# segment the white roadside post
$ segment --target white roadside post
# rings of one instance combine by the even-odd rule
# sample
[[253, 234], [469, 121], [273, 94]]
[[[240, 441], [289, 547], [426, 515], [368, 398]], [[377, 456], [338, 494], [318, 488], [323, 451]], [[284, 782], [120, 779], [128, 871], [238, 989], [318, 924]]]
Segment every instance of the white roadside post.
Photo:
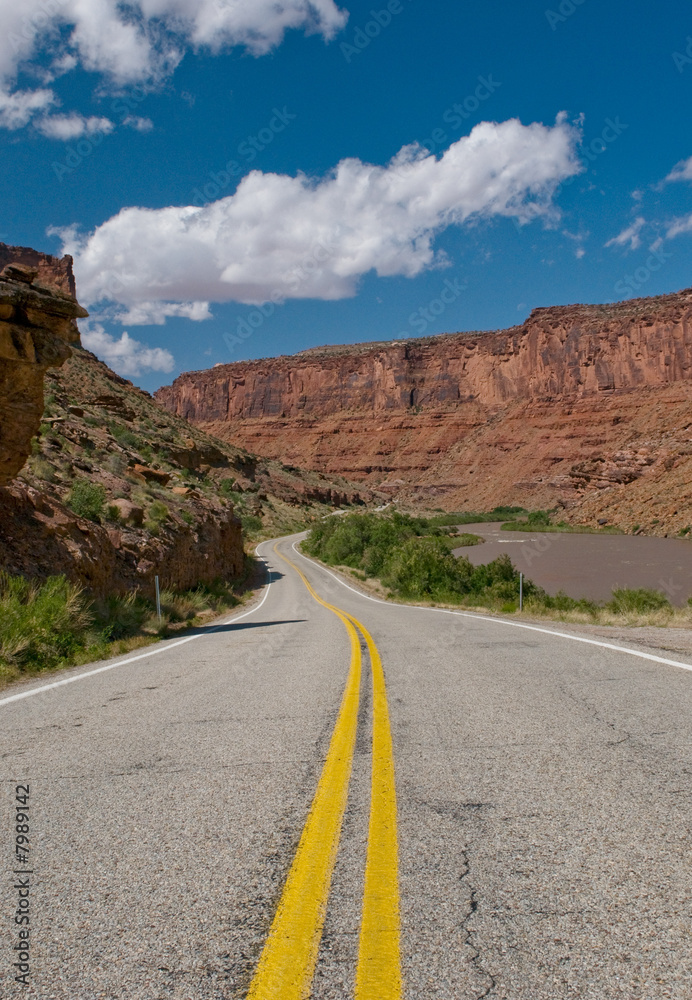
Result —
[[519, 610], [523, 612], [523, 573], [520, 572], [519, 591]]
[[160, 623], [162, 617], [161, 612], [160, 589], [159, 582], [159, 578], [158, 574], [155, 578], [156, 600], [157, 615]]

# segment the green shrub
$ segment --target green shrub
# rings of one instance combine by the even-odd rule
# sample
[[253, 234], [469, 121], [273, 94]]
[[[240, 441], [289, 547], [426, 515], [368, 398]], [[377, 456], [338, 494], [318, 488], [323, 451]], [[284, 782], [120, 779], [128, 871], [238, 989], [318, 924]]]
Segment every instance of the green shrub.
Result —
[[227, 477], [220, 480], [219, 487], [220, 493], [226, 498], [237, 496], [237, 491], [234, 490], [236, 480], [232, 477]]
[[469, 582], [473, 573], [472, 565], [464, 558], [457, 560], [438, 537], [414, 537], [407, 540], [393, 551], [386, 560], [382, 575], [382, 582], [396, 594], [409, 599], [424, 599], [451, 600], [470, 591]]
[[122, 455], [116, 453], [110, 454], [105, 464], [107, 469], [115, 475], [120, 477], [124, 474], [126, 467], [126, 461]]
[[62, 576], [50, 578], [41, 585], [32, 584], [23, 578], [0, 572], [0, 660], [21, 668], [35, 670], [53, 667], [69, 660], [83, 644], [87, 632], [93, 622], [93, 615], [81, 588], [70, 583]]
[[672, 613], [673, 609], [667, 597], [660, 592], [652, 589], [642, 588], [634, 589], [620, 588], [613, 591], [613, 597], [606, 607], [613, 612], [626, 614], [665, 610]]
[[168, 616], [169, 621], [176, 622], [191, 620], [197, 615], [209, 608], [208, 594], [201, 588], [196, 589], [178, 593], [166, 590], [161, 593], [161, 602], [162, 612]]
[[470, 533], [460, 533], [459, 535], [454, 537], [454, 543], [455, 547], [469, 547], [484, 543], [484, 539], [480, 536]]
[[[484, 566], [474, 567], [466, 557], [455, 558], [450, 551], [458, 542], [460, 536], [450, 536], [440, 527], [425, 519], [412, 517], [397, 513], [391, 515], [357, 514], [328, 518], [312, 529], [304, 545], [307, 552], [333, 565], [345, 565], [370, 577], [378, 576], [394, 595], [413, 600], [432, 600], [455, 603], [478, 603], [480, 598], [494, 606], [519, 599], [519, 574], [506, 554]], [[529, 581], [525, 581], [525, 596], [538, 593], [538, 589]]]
[[110, 521], [118, 523], [121, 519], [121, 513], [119, 508], [115, 505], [108, 505], [106, 508], [105, 517]]
[[55, 478], [55, 472], [53, 466], [47, 461], [41, 457], [36, 457], [32, 459], [30, 467], [35, 476], [39, 479], [45, 482], [53, 482]]
[[513, 506], [497, 506], [492, 511], [478, 512], [460, 512], [437, 515], [430, 519], [430, 524], [436, 526], [447, 526], [499, 521], [507, 521], [516, 519], [521, 515], [528, 515], [525, 508]]
[[192, 525], [195, 523], [195, 519], [193, 515], [190, 511], [185, 510], [180, 513], [182, 518], [188, 525]]
[[140, 444], [140, 439], [125, 426], [118, 424], [109, 424], [109, 430], [114, 439], [123, 447], [135, 448]]
[[155, 500], [151, 505], [148, 512], [149, 518], [156, 523], [161, 524], [167, 520], [169, 516], [169, 510], [165, 503], [159, 500]]
[[95, 637], [98, 644], [115, 641], [129, 637], [137, 633], [151, 612], [151, 607], [136, 592], [124, 597], [111, 596], [104, 600], [97, 602], [95, 606], [96, 622], [100, 633]]
[[261, 518], [258, 516], [247, 514], [243, 514], [241, 517], [241, 523], [244, 531], [249, 534], [253, 534], [261, 531], [264, 526]]
[[66, 501], [75, 514], [98, 523], [103, 515], [106, 498], [106, 491], [102, 484], [92, 482], [86, 479], [81, 479], [74, 483]]

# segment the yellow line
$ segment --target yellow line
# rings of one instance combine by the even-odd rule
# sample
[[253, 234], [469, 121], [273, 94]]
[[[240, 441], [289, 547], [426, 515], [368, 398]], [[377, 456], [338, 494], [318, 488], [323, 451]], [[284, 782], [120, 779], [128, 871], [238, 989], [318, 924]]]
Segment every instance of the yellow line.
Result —
[[356, 739], [361, 671], [360, 643], [354, 626], [341, 611], [320, 599], [300, 570], [294, 566], [311, 594], [319, 603], [333, 611], [345, 623], [351, 642], [351, 667], [340, 710], [321, 777], [281, 899], [248, 994], [248, 1000], [306, 1000], [310, 993], [345, 809]]
[[368, 646], [373, 676], [373, 729], [371, 806], [362, 918], [356, 984], [356, 1000], [401, 1000], [402, 991], [398, 870], [397, 809], [392, 741], [384, 673], [380, 656], [373, 639], [361, 623], [349, 615], [350, 620], [360, 629]]

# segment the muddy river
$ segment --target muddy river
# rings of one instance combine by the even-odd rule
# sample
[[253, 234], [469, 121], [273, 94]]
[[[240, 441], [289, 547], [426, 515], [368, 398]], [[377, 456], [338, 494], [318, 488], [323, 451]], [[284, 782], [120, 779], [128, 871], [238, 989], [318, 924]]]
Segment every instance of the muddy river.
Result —
[[453, 550], [455, 555], [466, 555], [474, 565], [488, 562], [502, 554], [508, 554], [517, 569], [552, 595], [562, 590], [574, 598], [584, 597], [595, 600], [608, 600], [615, 587], [651, 588], [664, 592], [672, 604], [683, 605], [692, 594], [692, 540], [635, 536], [502, 531], [498, 523], [463, 525], [459, 530], [479, 535], [486, 539], [485, 544]]

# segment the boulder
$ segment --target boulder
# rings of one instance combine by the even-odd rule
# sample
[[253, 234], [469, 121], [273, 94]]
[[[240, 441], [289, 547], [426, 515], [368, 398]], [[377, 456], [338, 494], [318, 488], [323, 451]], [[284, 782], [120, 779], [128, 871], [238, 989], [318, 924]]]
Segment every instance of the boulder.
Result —
[[144, 510], [132, 502], [126, 499], [116, 499], [109, 505], [118, 509], [122, 521], [127, 524], [138, 527], [143, 524], [144, 516]]
[[158, 470], [136, 463], [132, 468], [133, 475], [142, 477], [147, 482], [155, 482], [162, 486], [166, 486], [169, 482], [171, 478], [170, 474], [160, 470]]

